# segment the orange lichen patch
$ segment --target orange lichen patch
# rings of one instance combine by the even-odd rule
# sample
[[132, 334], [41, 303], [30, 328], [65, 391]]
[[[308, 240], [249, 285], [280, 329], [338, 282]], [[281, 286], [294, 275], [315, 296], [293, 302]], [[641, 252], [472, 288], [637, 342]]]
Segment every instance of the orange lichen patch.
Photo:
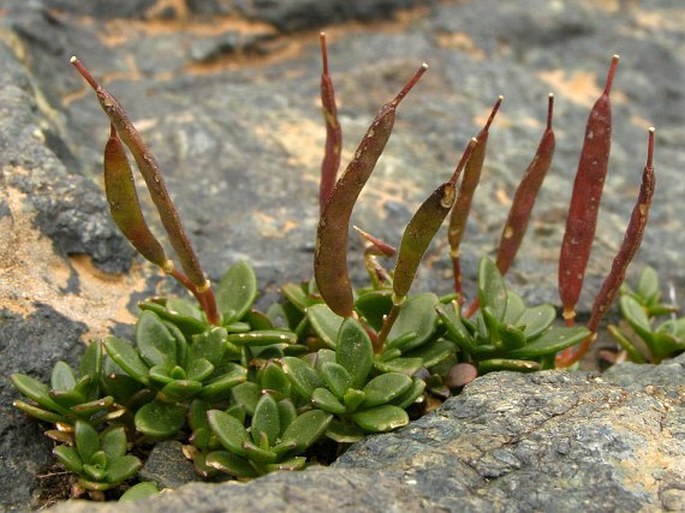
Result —
[[[508, 128], [514, 126], [514, 121], [510, 118], [500, 111], [497, 115], [496, 119], [494, 120], [493, 125], [499, 128]], [[492, 107], [485, 107], [482, 111], [472, 119], [475, 126], [480, 127], [484, 126], [488, 119], [492, 111]]]
[[288, 155], [288, 165], [300, 168], [304, 171], [316, 171], [318, 178], [318, 171], [323, 155], [324, 138], [325, 134], [322, 120], [320, 124], [308, 119], [302, 119], [297, 122], [288, 122], [280, 123], [274, 128], [257, 127], [258, 136], [271, 138], [282, 146]]
[[669, 11], [634, 9], [635, 14], [634, 18], [637, 25], [644, 28], [655, 29], [660, 31], [667, 30], [672, 30], [682, 32], [685, 20], [685, 9], [669, 9]]
[[647, 119], [637, 115], [633, 115], [630, 120], [632, 124], [646, 131], [647, 130], [655, 124], [651, 121], [647, 120]]
[[[24, 316], [32, 314], [36, 302], [47, 304], [66, 317], [76, 322], [82, 322], [89, 328], [83, 340], [103, 337], [115, 323], [134, 323], [135, 318], [127, 308], [131, 295], [145, 290], [145, 274], [140, 267], [125, 275], [108, 275], [94, 267], [88, 256], [80, 255], [67, 259], [55, 254], [50, 240], [41, 235], [33, 226], [33, 221], [27, 211], [25, 194], [11, 187], [5, 187], [0, 194], [0, 198], [8, 205], [10, 213], [0, 219], [0, 303], [6, 309]], [[76, 277], [78, 282], [78, 293], [67, 292], [69, 283]], [[22, 169], [8, 166], [3, 169], [3, 173], [24, 173]]]
[[[537, 76], [544, 82], [550, 85], [556, 95], [559, 95], [581, 106], [591, 108], [597, 98], [601, 95], [603, 87], [600, 84], [598, 75], [590, 72], [577, 72], [569, 73], [563, 70], [540, 71]], [[613, 103], [621, 103], [626, 101], [626, 95], [617, 90], [613, 90], [611, 97]]]
[[273, 216], [262, 212], [254, 213], [254, 218], [259, 232], [261, 236], [271, 238], [281, 238], [300, 225], [295, 220], [284, 218], [281, 216]]
[[621, 4], [626, 2], [619, 0], [589, 0], [589, 4], [594, 8], [598, 8], [607, 12], [617, 12], [621, 8]]
[[147, 9], [146, 13], [146, 17], [155, 18], [164, 14], [169, 9], [173, 10], [175, 14], [175, 18], [181, 20], [187, 20], [191, 14], [185, 0], [157, 0], [152, 6]]
[[471, 56], [477, 61], [483, 61], [487, 57], [486, 52], [476, 45], [469, 35], [461, 32], [452, 33], [448, 32], [438, 34], [437, 39], [438, 46], [442, 48], [448, 48], [457, 50], [465, 53]]

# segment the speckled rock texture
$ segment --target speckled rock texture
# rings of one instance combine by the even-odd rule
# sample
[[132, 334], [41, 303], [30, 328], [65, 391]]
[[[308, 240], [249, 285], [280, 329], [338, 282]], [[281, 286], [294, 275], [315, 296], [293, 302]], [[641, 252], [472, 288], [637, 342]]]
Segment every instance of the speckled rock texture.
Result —
[[[395, 245], [414, 209], [451, 172], [466, 141], [477, 132], [496, 97], [504, 93], [506, 100], [492, 129], [483, 181], [477, 192], [462, 251], [466, 290], [472, 293], [477, 259], [495, 249], [515, 186], [532, 157], [544, 125], [547, 93], [556, 93], [557, 152], [520, 255], [507, 277], [532, 302], [557, 301], [556, 266], [568, 201], [588, 112], [602, 85], [612, 53], [622, 56], [614, 86], [614, 139], [597, 236], [579, 309], [585, 315], [623, 236], [644, 164], [647, 126], [657, 126], [657, 192], [648, 230], [634, 272], [647, 262], [657, 268], [665, 282], [685, 291], [683, 209], [685, 154], [685, 11], [680, 0], [522, 0], [518, 2], [437, 0], [371, 0], [367, 1], [137, 0], [129, 2], [61, 0], [4, 0], [0, 5], [0, 243], [0, 457], [0, 505], [9, 511], [35, 508], [50, 449], [39, 428], [11, 407], [15, 394], [5, 377], [19, 371], [45, 379], [57, 359], [74, 360], [87, 339], [129, 331], [138, 298], [179, 290], [136, 257], [110, 221], [100, 185], [101, 154], [109, 127], [91, 92], [68, 63], [76, 53], [121, 100], [160, 161], [172, 195], [209, 276], [216, 281], [228, 265], [249, 257], [257, 270], [264, 307], [277, 298], [278, 284], [309, 279], [318, 209], [316, 202], [318, 173], [324, 137], [318, 99], [320, 64], [318, 32], [326, 29], [344, 133], [343, 161], [348, 161], [372, 117], [424, 60], [431, 68], [400, 108], [395, 132], [354, 213], [354, 223]], [[424, 504], [427, 511], [440, 503], [410, 487], [399, 493], [397, 484], [405, 481], [403, 470], [374, 481], [375, 496], [360, 484], [377, 471], [341, 468], [319, 469], [302, 474], [270, 476], [259, 482], [280, 482], [269, 495], [293, 504], [310, 493], [293, 485], [300, 482], [326, 497], [366, 497], [378, 504]], [[416, 281], [415, 290], [449, 291], [451, 275], [444, 238], [437, 238]], [[474, 488], [467, 503], [499, 504], [507, 478]], [[667, 508], [676, 488], [655, 499], [658, 481], [641, 496], [642, 481], [627, 493], [646, 507]], [[568, 469], [547, 470], [542, 441], [529, 450], [538, 455], [540, 477], [557, 484]], [[365, 283], [359, 241], [351, 239], [350, 266], [355, 281]], [[493, 456], [472, 468], [474, 480], [489, 463], [496, 474], [506, 465]], [[524, 378], [580, 381], [594, 390], [608, 385], [584, 378]], [[506, 451], [512, 469], [527, 456]], [[223, 502], [236, 485], [214, 489]], [[596, 504], [612, 500], [611, 493], [597, 491]], [[206, 485], [193, 485], [177, 497], [208, 489]], [[612, 470], [607, 470], [607, 487], [619, 486]], [[601, 444], [592, 446], [599, 458], [610, 458]], [[546, 392], [563, 395], [562, 388], [539, 384]], [[677, 468], [664, 458], [665, 475]], [[574, 464], [582, 465], [581, 455], [571, 452]], [[577, 479], [596, 479], [578, 470]], [[563, 399], [541, 397], [546, 405]]]

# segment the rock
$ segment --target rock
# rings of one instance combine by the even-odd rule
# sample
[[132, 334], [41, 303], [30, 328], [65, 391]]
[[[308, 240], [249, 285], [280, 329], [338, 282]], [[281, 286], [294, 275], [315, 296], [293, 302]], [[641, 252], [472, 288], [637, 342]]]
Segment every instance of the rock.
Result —
[[230, 506], [232, 512], [276, 511], [409, 512], [442, 511], [482, 512], [526, 511], [593, 512], [681, 511], [685, 503], [685, 450], [683, 425], [685, 420], [685, 355], [659, 366], [620, 364], [604, 375], [547, 371], [536, 374], [494, 373], [474, 380], [460, 396], [448, 400], [440, 409], [395, 432], [370, 437], [356, 444], [329, 468], [312, 468], [300, 473], [277, 473], [243, 484], [191, 484], [141, 503], [97, 505], [78, 501], [49, 509], [54, 513], [126, 513], [140, 510], [175, 513], [191, 507], [196, 512], [224, 511]]
[[152, 481], [157, 485], [159, 489], [168, 488], [176, 488], [187, 483], [198, 480], [198, 476], [194, 471], [192, 463], [183, 456], [181, 443], [176, 441], [164, 441], [156, 444], [145, 462], [144, 466], [139, 473], [140, 479], [147, 481]]
[[[107, 123], [92, 94], [67, 63], [76, 52], [120, 99], [162, 164], [169, 187], [207, 273], [215, 282], [229, 265], [249, 257], [257, 269], [264, 307], [276, 298], [280, 283], [309, 279], [317, 218], [316, 185], [324, 136], [318, 101], [319, 29], [328, 26], [330, 59], [344, 133], [344, 161], [348, 160], [378, 107], [390, 99], [423, 60], [432, 68], [401, 105], [393, 137], [355, 211], [353, 223], [396, 245], [413, 210], [451, 171], [468, 138], [477, 132], [497, 95], [506, 94], [505, 104], [491, 131], [486, 167], [462, 251], [467, 293], [473, 293], [476, 262], [484, 254], [493, 254], [515, 185], [531, 159], [542, 130], [548, 90], [556, 92], [557, 152], [520, 255], [508, 277], [530, 302], [557, 301], [556, 266], [570, 190], [589, 108], [601, 87], [611, 54], [623, 54], [614, 86], [614, 143], [595, 245], [579, 310], [585, 315], [620, 242], [636, 193], [645, 156], [646, 127], [657, 125], [657, 193], [643, 247], [633, 273], [649, 262], [679, 291], [685, 286], [682, 180], [685, 114], [683, 12], [678, 0], [654, 0], [649, 3], [523, 0], [506, 4], [492, 0], [473, 2], [374, 1], [370, 2], [252, 1], [173, 2], [137, 0], [114, 12], [109, 1], [7, 0], [0, 10], [0, 220], [1, 376], [20, 371], [45, 379], [57, 359], [75, 360], [82, 341], [131, 325], [136, 298], [179, 290], [137, 259], [111, 223], [98, 185]], [[365, 494], [379, 509], [384, 504], [438, 504], [440, 499], [412, 488], [398, 493], [405, 471], [350, 470], [352, 452], [335, 468], [272, 476], [248, 485], [192, 485], [173, 495], [182, 499], [211, 489], [220, 496], [272, 482], [271, 501], [309, 495], [291, 483], [306, 482], [315, 497], [348, 499], [360, 494], [371, 478], [379, 495]], [[509, 493], [522, 505], [547, 500], [543, 493], [525, 500], [506, 488], [523, 486], [528, 462], [540, 464], [530, 475], [556, 484], [566, 470], [548, 471], [555, 452], [538, 439], [524, 438], [512, 430], [513, 445], [473, 452], [476, 466], [459, 481], [442, 483], [449, 493], [466, 490], [465, 482], [481, 483], [464, 503], [492, 505]], [[49, 449], [38, 428], [11, 408], [14, 392], [2, 381], [2, 457], [10, 470], [1, 474], [3, 507], [14, 510], [37, 506], [33, 495]], [[605, 383], [583, 377], [515, 377], [506, 387], [539, 387], [549, 395], [535, 399], [545, 406], [563, 403], [565, 386], [607, 398], [623, 389], [646, 400], [642, 391], [625, 388], [620, 366]], [[430, 249], [414, 290], [450, 291], [451, 270], [442, 238]], [[666, 454], [662, 481], [648, 481], [651, 490], [620, 492], [627, 504], [679, 508], [679, 488], [663, 489], [664, 502], [658, 503], [651, 491], [682, 471]], [[578, 468], [578, 482], [596, 477], [581, 448], [569, 443], [566, 452]], [[352, 238], [349, 264], [356, 283], [366, 283], [357, 239]], [[590, 444], [601, 457], [636, 461], [618, 450], [619, 442]], [[613, 434], [612, 427], [590, 424], [574, 433], [584, 440]], [[392, 444], [414, 430], [426, 433], [424, 418], [400, 434], [377, 438]], [[615, 476], [606, 475], [607, 490], [620, 490]], [[374, 23], [329, 26], [338, 22], [373, 19]], [[491, 487], [484, 484], [488, 471], [499, 476]], [[505, 377], [498, 375], [476, 381], [487, 385]], [[452, 412], [456, 399], [431, 420]], [[611, 494], [602, 492], [599, 504], [611, 504]], [[520, 428], [545, 428], [520, 419]], [[680, 397], [679, 388], [669, 389], [667, 398]], [[155, 212], [146, 204], [148, 219], [155, 224]], [[442, 482], [429, 468], [422, 476]], [[18, 447], [38, 456], [28, 461]], [[653, 415], [663, 404], [655, 395]], [[652, 417], [643, 419], [655, 434]], [[442, 453], [429, 458], [452, 460]], [[671, 433], [680, 433], [673, 419]]]

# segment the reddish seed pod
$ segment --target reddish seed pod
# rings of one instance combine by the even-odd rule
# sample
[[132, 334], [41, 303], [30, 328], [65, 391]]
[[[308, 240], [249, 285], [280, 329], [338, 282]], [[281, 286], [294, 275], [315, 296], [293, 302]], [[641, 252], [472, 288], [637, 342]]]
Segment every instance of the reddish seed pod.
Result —
[[547, 124], [535, 155], [527, 169], [515, 193], [510, 211], [501, 237], [497, 255], [496, 264], [501, 274], [505, 274], [511, 265], [519, 249], [527, 228], [534, 204], [547, 172], [551, 165], [555, 147], [555, 138], [552, 124], [554, 95], [550, 93], [548, 101]]
[[428, 68], [425, 62], [394, 99], [381, 108], [358, 147], [352, 160], [341, 177], [336, 183], [322, 211], [318, 227], [314, 260], [314, 275], [320, 294], [328, 306], [337, 314], [343, 317], [352, 316], [354, 307], [352, 287], [349, 278], [347, 266], [347, 249], [350, 217], [355, 203], [363, 187], [368, 180], [391, 134], [398, 105], [418, 81]]
[[477, 144], [465, 168], [463, 177], [450, 217], [448, 231], [448, 240], [450, 248], [450, 254], [453, 264], [455, 291], [461, 297], [462, 292], [459, 256], [459, 249], [465, 230], [474, 193], [479, 183], [484, 161], [489, 133], [489, 129], [499, 109], [504, 97], [500, 95], [493, 107], [486, 124], [477, 136]]
[[320, 88], [321, 93], [322, 111], [326, 127], [326, 137], [324, 157], [322, 163], [319, 190], [319, 202], [321, 211], [327, 201], [334, 186], [341, 161], [342, 131], [337, 116], [337, 109], [333, 84], [328, 68], [328, 57], [325, 32], [321, 32], [320, 41], [323, 65]]
[[401, 302], [408, 293], [422, 259], [435, 235], [453, 206], [455, 199], [455, 185], [462, 170], [472, 157], [477, 144], [477, 138], [471, 139], [449, 181], [442, 184], [424, 201], [407, 225], [399, 248], [399, 252], [394, 274], [393, 289], [396, 299]]
[[610, 151], [612, 122], [611, 117], [611, 106], [609, 96], [619, 59], [618, 55], [613, 55], [603, 92], [594, 105], [589, 116], [572, 194], [564, 237], [561, 248], [559, 266], [559, 288], [564, 317], [568, 325], [572, 325], [575, 317], [575, 306], [579, 298], [595, 232], [600, 202], [607, 170]]
[[116, 129], [118, 135], [131, 152], [150, 192], [153, 201], [158, 211], [163, 225], [169, 237], [170, 242], [180, 261], [183, 269], [194, 285], [200, 289], [207, 288], [208, 283], [204, 274], [201, 269], [198, 259], [183, 228], [177, 212], [170, 198], [156, 160], [143, 141], [127, 114], [114, 96], [101, 86], [87, 69], [76, 57], [72, 57], [71, 62], [83, 77], [94, 90], [102, 108]]
[[611, 270], [605, 279], [593, 305], [591, 317], [586, 327], [594, 334], [577, 346], [571, 347], [557, 355], [556, 363], [558, 367], [567, 367], [580, 359], [588, 350], [595, 338], [600, 322], [613, 302], [624, 280], [628, 267], [640, 246], [642, 241], [655, 188], [655, 175], [653, 165], [654, 143], [654, 128], [649, 128], [647, 159], [642, 176], [642, 181], [637, 201], [631, 215], [630, 221], [620, 248], [612, 263]]
[[173, 270], [173, 262], [168, 259], [162, 246], [150, 230], [145, 220], [141, 209], [131, 168], [124, 148], [116, 132], [114, 125], [110, 126], [110, 136], [105, 146], [103, 163], [105, 191], [109, 205], [112, 218], [124, 235], [144, 258], [162, 268], [167, 274]]

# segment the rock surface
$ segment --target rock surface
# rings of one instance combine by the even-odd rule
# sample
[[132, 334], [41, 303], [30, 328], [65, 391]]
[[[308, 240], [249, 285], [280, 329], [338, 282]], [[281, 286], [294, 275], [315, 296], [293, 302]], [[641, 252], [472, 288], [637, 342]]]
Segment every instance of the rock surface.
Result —
[[[110, 222], [99, 186], [102, 149], [108, 124], [81, 78], [68, 65], [69, 56], [77, 53], [122, 101], [162, 164], [169, 186], [208, 274], [215, 281], [228, 265], [247, 257], [255, 263], [265, 305], [274, 299], [279, 283], [309, 278], [317, 214], [316, 187], [323, 137], [318, 100], [318, 30], [326, 28], [345, 138], [343, 157], [347, 160], [378, 107], [388, 100], [423, 60], [432, 68], [400, 108], [395, 133], [355, 212], [354, 223], [396, 245], [415, 206], [450, 173], [464, 144], [478, 129], [496, 96], [506, 94], [505, 104], [492, 129], [484, 179], [476, 197], [463, 252], [467, 289], [472, 290], [477, 258], [494, 250], [514, 187], [531, 158], [542, 130], [548, 90], [556, 94], [557, 152], [520, 257], [508, 277], [531, 301], [556, 301], [556, 265], [566, 209], [589, 108], [601, 88], [611, 53], [623, 55], [613, 92], [615, 132], [609, 176], [581, 309], [586, 312], [617, 247], [634, 200], [645, 155], [646, 127], [657, 125], [657, 196], [639, 262], [653, 264], [678, 291], [685, 288], [683, 180], [685, 136], [685, 12], [679, 0], [620, 1], [616, 0], [431, 1], [391, 0], [318, 2], [295, 0], [285, 2], [137, 0], [130, 2], [59, 0], [5, 0], [0, 7], [0, 280], [0, 459], [0, 504], [9, 511], [35, 507], [37, 488], [50, 447], [36, 427], [11, 407], [15, 394], [5, 377], [19, 371], [44, 379], [57, 359], [74, 360], [84, 340], [127, 328], [137, 298], [174, 287], [140, 262]], [[378, 496], [367, 494], [361, 484], [379, 472], [343, 469], [351, 454], [335, 469], [318, 469], [299, 475], [275, 475], [243, 488], [278, 482], [269, 497], [295, 503], [307, 493], [292, 483], [307, 483], [315, 497], [368, 497], [377, 504], [434, 504], [413, 488], [397, 493], [405, 471], [395, 470], [376, 482]], [[428, 256], [415, 288], [448, 291], [450, 275], [444, 243], [437, 242]], [[493, 504], [524, 476], [477, 487], [469, 500]], [[513, 468], [527, 457], [506, 447], [504, 462], [491, 455], [476, 468]], [[641, 500], [637, 483], [627, 504], [671, 507], [647, 492]], [[351, 241], [350, 265], [356, 281], [364, 281], [357, 241]], [[574, 377], [603, 397], [605, 384]], [[191, 485], [178, 498], [204, 492], [210, 485]], [[665, 457], [664, 475], [683, 471]], [[546, 466], [542, 442], [530, 449]], [[601, 459], [614, 446], [592, 445]], [[236, 486], [214, 489], [224, 501]], [[556, 476], [542, 465], [538, 471], [551, 482]], [[666, 490], [661, 496], [679, 501], [679, 492]], [[669, 395], [682, 394], [682, 381]], [[598, 475], [580, 472], [578, 480]], [[574, 462], [585, 461], [570, 449]]]
[[310, 469], [300, 473], [276, 473], [245, 484], [191, 484], [142, 503], [97, 505], [85, 502], [66, 503], [48, 511], [55, 513], [125, 513], [139, 511], [175, 513], [190, 509], [195, 512], [229, 511], [237, 513], [276, 511], [408, 512], [449, 511], [478, 512], [554, 511], [561, 512], [587, 511], [592, 512], [683, 511], [685, 501], [685, 355], [660, 366], [623, 364], [600, 376], [584, 373], [546, 372], [530, 375], [501, 372], [480, 378], [468, 385], [461, 395], [447, 401], [440, 409], [393, 433], [371, 437], [355, 445], [331, 467]]

